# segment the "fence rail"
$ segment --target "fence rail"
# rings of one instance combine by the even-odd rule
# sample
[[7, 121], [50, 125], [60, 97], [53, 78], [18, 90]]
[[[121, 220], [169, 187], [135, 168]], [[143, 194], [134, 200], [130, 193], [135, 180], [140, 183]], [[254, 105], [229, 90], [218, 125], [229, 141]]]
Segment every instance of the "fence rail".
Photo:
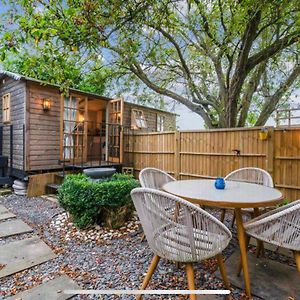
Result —
[[125, 150], [125, 155], [130, 156], [135, 170], [137, 172], [146, 167], [157, 167], [165, 170], [179, 179], [200, 178], [214, 178], [218, 176], [224, 176], [235, 169], [252, 166], [262, 168], [268, 171], [273, 177], [276, 187], [281, 189], [287, 199], [291, 200], [300, 199], [300, 127], [296, 128], [279, 128], [267, 127], [268, 131], [267, 139], [263, 140], [260, 133], [262, 128], [253, 128], [189, 131], [182, 131], [158, 133], [143, 133], [134, 135], [129, 137], [128, 147]]

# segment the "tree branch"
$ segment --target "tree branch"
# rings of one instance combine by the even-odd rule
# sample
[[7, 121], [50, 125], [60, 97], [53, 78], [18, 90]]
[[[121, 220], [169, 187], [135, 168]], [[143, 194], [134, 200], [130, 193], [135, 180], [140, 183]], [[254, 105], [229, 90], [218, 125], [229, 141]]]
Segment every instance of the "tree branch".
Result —
[[225, 26], [224, 16], [223, 9], [222, 5], [221, 0], [218, 0], [218, 4], [220, 12], [220, 16], [221, 22], [224, 32], [225, 34], [227, 30], [226, 24]]
[[[158, 93], [178, 101], [179, 102], [183, 104], [193, 111], [201, 115], [207, 125], [211, 128], [213, 128], [213, 124], [211, 119], [210, 117], [202, 107], [191, 102], [191, 101], [184, 97], [165, 88], [163, 88], [157, 85], [148, 78], [148, 77], [143, 71], [139, 64], [136, 63], [129, 66], [130, 70], [148, 87]], [[207, 105], [208, 103], [204, 104]]]
[[[194, 82], [192, 77], [188, 66], [185, 60], [182, 52], [180, 47], [176, 41], [171, 34], [170, 34], [160, 27], [154, 26], [156, 27], [151, 26], [150, 27], [155, 29], [161, 33], [170, 43], [172, 43], [175, 48], [182, 66], [183, 71], [185, 75], [187, 81], [190, 87], [192, 92], [196, 94], [197, 98], [201, 101], [203, 101], [202, 97], [197, 87]], [[210, 104], [213, 105], [213, 103]]]
[[227, 117], [227, 126], [232, 127], [236, 126], [237, 106], [237, 98], [241, 91], [243, 84], [248, 73], [247, 66], [248, 59], [251, 48], [255, 39], [257, 30], [261, 19], [261, 11], [256, 11], [254, 15], [250, 19], [247, 25], [242, 39], [241, 50], [238, 56], [236, 67], [230, 84], [229, 97], [226, 109]]
[[252, 99], [253, 95], [256, 91], [261, 79], [261, 77], [264, 72], [266, 68], [266, 63], [263, 63], [258, 66], [257, 70], [255, 70], [249, 80], [248, 84], [247, 84], [243, 99], [242, 98], [241, 109], [238, 123], [237, 127], [244, 127], [246, 122], [248, 113]]
[[255, 125], [256, 126], [263, 126], [266, 122], [271, 114], [273, 113], [282, 97], [288, 90], [292, 85], [298, 77], [300, 74], [300, 64], [297, 64], [293, 69], [292, 71], [286, 80], [282, 83], [281, 84], [277, 91], [272, 95], [274, 96], [269, 97], [265, 102], [259, 117]]
[[255, 54], [248, 59], [247, 65], [246, 67], [249, 72], [252, 69], [257, 65], [273, 56], [283, 49], [286, 48], [300, 40], [300, 31], [295, 31], [297, 32], [292, 33], [289, 35], [285, 36], [285, 37], [275, 41], [274, 43], [262, 50], [256, 54]]

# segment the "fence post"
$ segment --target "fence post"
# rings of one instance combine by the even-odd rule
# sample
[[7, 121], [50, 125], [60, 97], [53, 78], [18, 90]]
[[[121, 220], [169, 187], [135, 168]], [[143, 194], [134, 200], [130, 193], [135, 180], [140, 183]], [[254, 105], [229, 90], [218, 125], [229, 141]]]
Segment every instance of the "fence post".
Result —
[[181, 167], [180, 158], [180, 150], [181, 146], [180, 135], [180, 131], [175, 131], [174, 136], [174, 172], [174, 177], [179, 180], [180, 178]]
[[269, 134], [267, 145], [266, 162], [266, 166], [267, 170], [271, 175], [274, 180], [275, 175], [274, 177], [274, 127], [270, 127], [268, 131], [268, 136]]

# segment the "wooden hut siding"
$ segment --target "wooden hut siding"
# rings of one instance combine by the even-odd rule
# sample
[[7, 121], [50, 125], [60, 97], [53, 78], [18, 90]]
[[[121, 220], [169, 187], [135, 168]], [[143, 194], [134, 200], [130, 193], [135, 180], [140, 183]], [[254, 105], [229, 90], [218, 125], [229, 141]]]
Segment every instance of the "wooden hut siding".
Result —
[[[61, 168], [59, 163], [60, 153], [60, 105], [61, 97], [58, 89], [42, 86], [38, 84], [28, 82], [27, 85], [28, 92], [27, 125], [28, 123], [27, 132], [27, 139], [30, 141], [27, 146], [27, 171], [41, 170]], [[49, 111], [44, 112], [42, 105], [42, 99], [49, 98], [51, 102], [51, 107]]]
[[3, 130], [3, 143], [2, 154], [9, 157], [9, 167], [10, 165], [10, 126], [8, 125], [13, 125], [13, 162], [12, 167], [16, 169], [23, 170], [24, 165], [23, 156], [24, 158], [23, 147], [23, 127], [25, 123], [25, 111], [26, 89], [26, 85], [25, 81], [17, 81], [9, 77], [3, 77], [0, 87], [0, 118], [2, 123], [2, 96], [10, 92], [10, 122], [5, 124]]
[[147, 124], [147, 128], [146, 129], [142, 129], [136, 130], [139, 132], [156, 132], [157, 130], [157, 115], [160, 115], [165, 117], [164, 131], [172, 131], [176, 129], [176, 116], [175, 114], [162, 111], [146, 107], [144, 107], [140, 105], [136, 105], [131, 103], [125, 102], [124, 105], [124, 123], [123, 121], [124, 126], [130, 127], [131, 125], [131, 121], [132, 109], [141, 110], [145, 113], [144, 114]]

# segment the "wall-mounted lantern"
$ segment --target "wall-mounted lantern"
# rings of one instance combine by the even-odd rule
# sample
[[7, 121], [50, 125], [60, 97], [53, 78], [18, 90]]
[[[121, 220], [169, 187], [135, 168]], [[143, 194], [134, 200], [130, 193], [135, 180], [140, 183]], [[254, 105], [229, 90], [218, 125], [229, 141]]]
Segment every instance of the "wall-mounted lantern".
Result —
[[262, 140], [267, 140], [268, 136], [268, 128], [262, 128], [259, 133], [259, 139]]
[[85, 119], [84, 116], [80, 114], [79, 117], [79, 122], [82, 123], [86, 120]]
[[49, 98], [44, 98], [42, 101], [43, 109], [45, 112], [50, 110], [51, 106], [51, 102]]

